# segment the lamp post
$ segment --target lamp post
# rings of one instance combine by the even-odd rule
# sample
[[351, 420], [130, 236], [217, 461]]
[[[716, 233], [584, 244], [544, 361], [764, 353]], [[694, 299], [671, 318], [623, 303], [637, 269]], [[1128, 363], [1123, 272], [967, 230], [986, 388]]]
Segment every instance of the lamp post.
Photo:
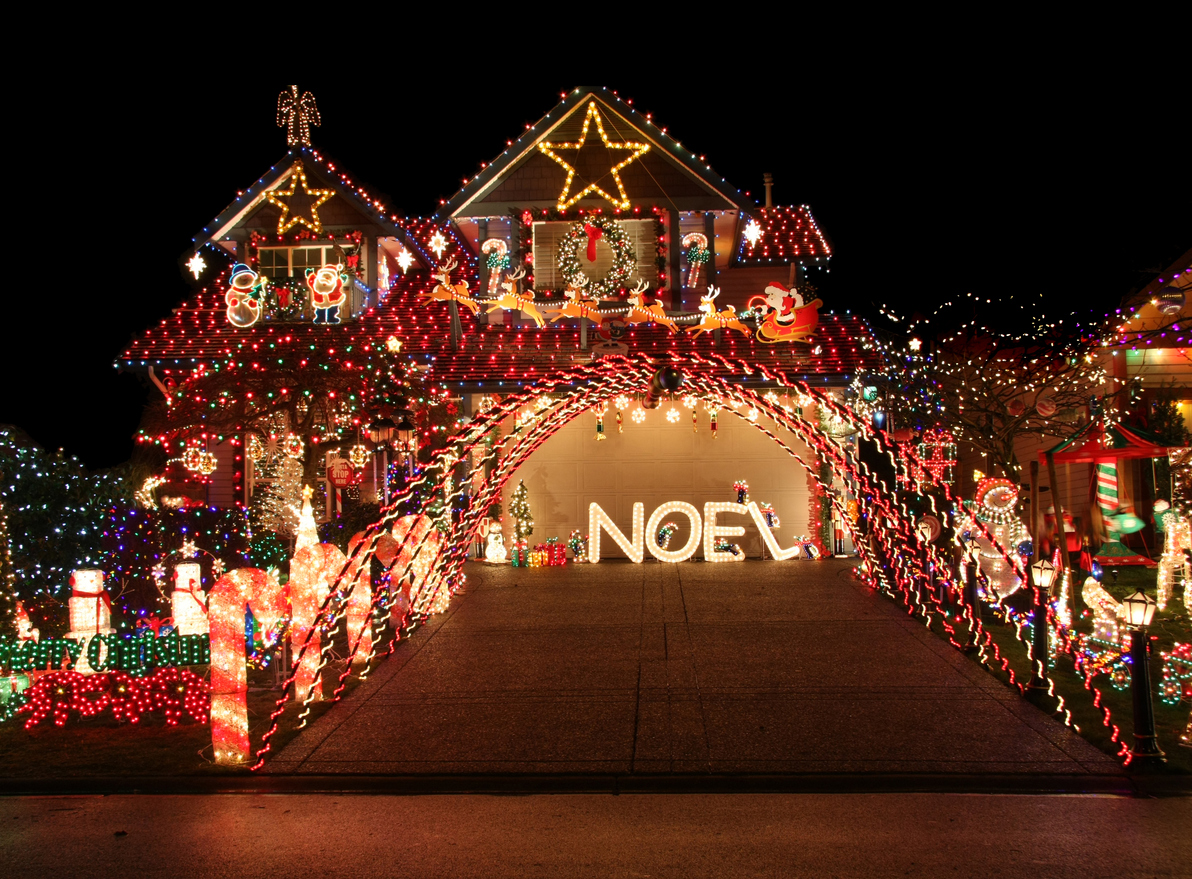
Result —
[[1048, 690], [1047, 674], [1049, 659], [1049, 628], [1048, 617], [1050, 606], [1050, 590], [1056, 574], [1054, 566], [1045, 559], [1041, 559], [1029, 567], [1035, 590], [1034, 624], [1032, 634], [1032, 651], [1034, 658], [1034, 672], [1028, 687], [1033, 690]]
[[933, 587], [929, 547], [932, 539], [932, 527], [927, 521], [921, 520], [916, 526], [916, 532], [922, 544], [922, 561], [925, 583], [921, 583], [918, 592], [918, 599], [921, 605], [925, 600], [925, 595], [930, 593]]
[[412, 472], [413, 455], [414, 451], [412, 447], [416, 427], [409, 417], [409, 413], [403, 412], [401, 421], [396, 426], [396, 433], [405, 457], [404, 461], [407, 474]]
[[969, 608], [972, 618], [970, 636], [965, 648], [966, 652], [978, 649], [979, 645], [979, 638], [978, 634], [981, 617], [981, 609], [978, 591], [978, 578], [979, 550], [974, 539], [970, 538], [967, 547], [963, 550], [967, 555], [967, 563], [965, 567], [965, 576], [964, 599]]
[[1152, 621], [1158, 606], [1154, 600], [1139, 590], [1122, 601], [1123, 613], [1131, 635], [1130, 657], [1135, 741], [1131, 756], [1132, 761], [1141, 761], [1142, 765], [1166, 761], [1164, 753], [1158, 746], [1155, 730], [1148, 659], [1149, 647], [1148, 627]]

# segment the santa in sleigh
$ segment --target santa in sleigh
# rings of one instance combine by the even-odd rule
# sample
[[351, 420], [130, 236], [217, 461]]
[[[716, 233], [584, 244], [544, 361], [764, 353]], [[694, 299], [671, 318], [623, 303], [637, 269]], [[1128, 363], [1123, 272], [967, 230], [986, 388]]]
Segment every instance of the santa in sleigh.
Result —
[[799, 342], [811, 338], [818, 323], [818, 307], [823, 303], [817, 298], [806, 304], [803, 295], [777, 282], [771, 282], [765, 289], [765, 296], [752, 296], [747, 305], [760, 313], [764, 307], [765, 315], [759, 319], [756, 337], [760, 342], [775, 343], [780, 341]]

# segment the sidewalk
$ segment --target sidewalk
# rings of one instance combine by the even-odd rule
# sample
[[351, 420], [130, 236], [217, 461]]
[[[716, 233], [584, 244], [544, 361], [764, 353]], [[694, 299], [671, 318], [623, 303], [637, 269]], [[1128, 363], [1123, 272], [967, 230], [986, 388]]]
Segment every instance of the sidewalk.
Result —
[[369, 680], [268, 761], [266, 773], [306, 776], [383, 775], [474, 788], [479, 780], [536, 776], [540, 782], [611, 778], [623, 789], [668, 788], [730, 776], [736, 781], [816, 776], [824, 786], [855, 789], [843, 776], [896, 780], [900, 789], [1125, 789], [1128, 780], [1119, 763], [1028, 703], [881, 597], [854, 581], [847, 562], [748, 562], [738, 564], [609, 563], [533, 569], [468, 565], [468, 589], [376, 669]]

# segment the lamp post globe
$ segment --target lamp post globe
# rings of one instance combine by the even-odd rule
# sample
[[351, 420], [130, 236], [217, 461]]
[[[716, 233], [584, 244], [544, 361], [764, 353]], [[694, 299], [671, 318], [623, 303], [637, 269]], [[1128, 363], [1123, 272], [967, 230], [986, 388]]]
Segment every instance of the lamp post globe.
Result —
[[1158, 604], [1143, 592], [1139, 591], [1123, 600], [1122, 605], [1124, 618], [1130, 630], [1131, 642], [1130, 648], [1131, 686], [1134, 715], [1134, 746], [1131, 752], [1131, 762], [1144, 767], [1166, 761], [1164, 753], [1158, 746], [1154, 722], [1149, 663], [1149, 639], [1147, 628], [1153, 620]]

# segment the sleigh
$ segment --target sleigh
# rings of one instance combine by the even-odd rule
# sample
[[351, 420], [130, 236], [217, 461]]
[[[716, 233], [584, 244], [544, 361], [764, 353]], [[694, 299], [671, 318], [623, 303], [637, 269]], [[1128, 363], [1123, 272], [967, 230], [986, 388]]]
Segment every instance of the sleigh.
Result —
[[[772, 310], [759, 322], [756, 337], [761, 342], [768, 343], [805, 341], [812, 336], [818, 324], [818, 307], [823, 303], [818, 298], [793, 310], [794, 320], [785, 324], [777, 322], [777, 312]], [[763, 297], [755, 296], [750, 299], [748, 304], [751, 308], [755, 303], [766, 304]]]

